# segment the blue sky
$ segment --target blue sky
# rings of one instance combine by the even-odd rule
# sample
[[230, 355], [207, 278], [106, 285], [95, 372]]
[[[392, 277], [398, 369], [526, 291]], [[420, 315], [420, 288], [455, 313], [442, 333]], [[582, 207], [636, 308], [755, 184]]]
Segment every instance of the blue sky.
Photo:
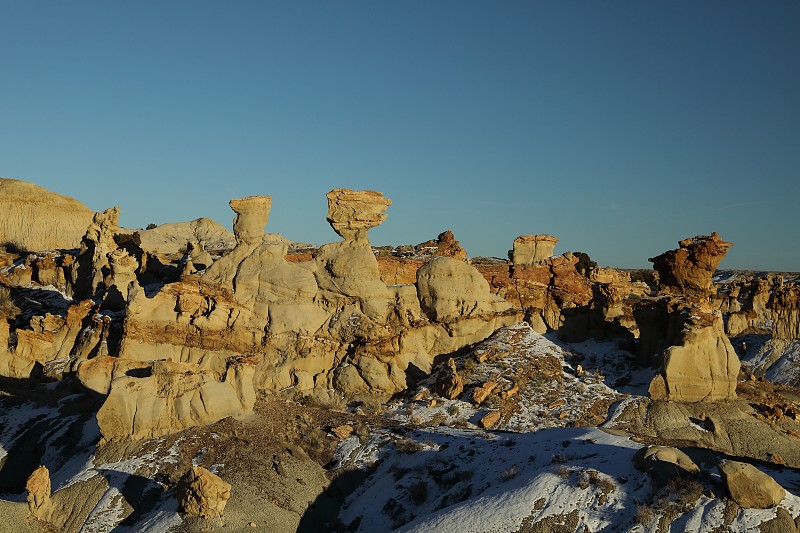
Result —
[[373, 244], [418, 243], [451, 228], [470, 254], [503, 256], [518, 234], [550, 233], [561, 239], [555, 252], [584, 251], [604, 266], [639, 267], [683, 238], [716, 231], [735, 244], [721, 267], [800, 271], [800, 3], [787, 1], [622, 2], [352, 1], [309, 2], [223, 1], [62, 2], [0, 1], [0, 176], [26, 180], [79, 199], [95, 211], [120, 204], [122, 224], [131, 228], [208, 216], [229, 227], [233, 217], [227, 200], [254, 194], [272, 195], [274, 204], [267, 230], [298, 241], [320, 244], [338, 239], [325, 221], [327, 191], [336, 187], [380, 190], [394, 202], [384, 225], [369, 232]]

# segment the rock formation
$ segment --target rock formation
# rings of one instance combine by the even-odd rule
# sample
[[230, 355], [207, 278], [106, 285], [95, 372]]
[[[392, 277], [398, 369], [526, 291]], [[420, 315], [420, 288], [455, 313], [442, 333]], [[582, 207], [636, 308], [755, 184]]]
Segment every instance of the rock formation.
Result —
[[715, 231], [709, 236], [698, 236], [680, 241], [678, 249], [669, 251], [650, 259], [659, 275], [659, 291], [665, 294], [698, 295], [708, 294], [712, 288], [712, 276], [717, 267], [733, 244], [722, 240]]
[[[383, 209], [391, 203], [379, 193], [338, 190], [330, 192], [328, 219], [344, 241], [321, 246], [309, 262], [286, 261], [287, 242], [278, 235], [263, 235], [267, 200], [232, 201], [238, 211], [235, 226], [237, 245], [231, 253], [219, 259], [201, 275], [164, 285], [158, 293], [148, 295], [137, 285], [131, 286], [119, 354], [122, 358], [145, 362], [157, 356], [193, 365], [220, 381], [233, 357], [257, 353], [265, 354], [255, 371], [254, 385], [259, 389], [309, 389], [332, 387], [347, 393], [366, 391], [392, 393], [407, 387], [406, 372], [410, 366], [429, 373], [435, 356], [481, 340], [502, 326], [517, 322], [520, 318], [509, 303], [491, 293], [488, 284], [472, 266], [452, 258], [437, 257], [419, 271], [416, 285], [387, 286], [382, 280], [366, 232], [384, 219]], [[109, 401], [115, 396], [113, 381]], [[119, 425], [128, 428], [128, 420]]]
[[414, 247], [415, 255], [428, 256], [438, 256], [451, 257], [461, 260], [467, 260], [467, 255], [466, 250], [460, 246], [459, 242], [455, 240], [455, 236], [451, 230], [446, 230], [438, 235], [436, 239], [424, 242], [419, 244]]
[[711, 401], [734, 398], [740, 365], [740, 361], [724, 331], [722, 319], [717, 313], [690, 308], [677, 308], [661, 319], [672, 326], [667, 328], [666, 349], [657, 356], [661, 363], [661, 369], [651, 383], [649, 391], [652, 398], [691, 402], [702, 401]]
[[513, 241], [513, 248], [509, 255], [512, 262], [515, 266], [522, 265], [528, 265], [538, 263], [552, 257], [555, 246], [559, 239], [549, 235], [542, 234], [538, 235], [521, 235]]
[[196, 516], [206, 519], [221, 517], [231, 494], [231, 485], [205, 468], [198, 466], [193, 466], [181, 479], [178, 486], [178, 496], [181, 510], [191, 516]]
[[785, 495], [785, 490], [771, 477], [750, 464], [730, 460], [722, 462], [719, 466], [719, 470], [731, 499], [743, 508], [771, 508], [781, 502]]
[[29, 477], [26, 482], [27, 500], [29, 510], [32, 516], [43, 521], [48, 521], [53, 511], [53, 503], [51, 499], [51, 483], [49, 470], [44, 466], [39, 466]]
[[368, 230], [381, 224], [388, 217], [384, 212], [392, 202], [377, 191], [355, 191], [341, 188], [330, 191], [327, 195], [329, 207], [327, 219], [336, 233], [346, 240], [360, 241], [366, 238]]
[[451, 322], [468, 317], [495, 314], [505, 312], [511, 308], [511, 304], [499, 297], [491, 294], [488, 284], [476, 269], [461, 261], [445, 257], [438, 257], [431, 260], [417, 271], [417, 291], [422, 309], [432, 321]]
[[638, 469], [649, 473], [657, 486], [663, 486], [671, 479], [677, 476], [684, 476], [697, 474], [701, 471], [691, 458], [679, 449], [673, 447], [653, 445], [643, 448], [634, 455], [634, 461]]
[[24, 249], [37, 251], [77, 248], [88, 225], [92, 219], [93, 212], [77, 200], [48, 191], [31, 183], [12, 179], [0, 178], [0, 244], [11, 243]]
[[[251, 412], [256, 399], [253, 384], [253, 377], [258, 359], [233, 361], [227, 370], [223, 381], [217, 381], [211, 372], [204, 371], [195, 365], [157, 361], [144, 368], [128, 368], [125, 373], [115, 372], [112, 365], [108, 396], [97, 414], [97, 421], [103, 435], [107, 440], [120, 437], [138, 439], [155, 437], [175, 432], [190, 427], [212, 423], [226, 417]], [[102, 389], [101, 380], [92, 376], [104, 372], [99, 369], [82, 375], [89, 387]]]
[[163, 224], [151, 229], [139, 231], [142, 248], [150, 253], [167, 255], [180, 253], [187, 242], [196, 243], [205, 242], [205, 249], [217, 251], [232, 249], [236, 243], [234, 234], [210, 218], [200, 218], [193, 221]]

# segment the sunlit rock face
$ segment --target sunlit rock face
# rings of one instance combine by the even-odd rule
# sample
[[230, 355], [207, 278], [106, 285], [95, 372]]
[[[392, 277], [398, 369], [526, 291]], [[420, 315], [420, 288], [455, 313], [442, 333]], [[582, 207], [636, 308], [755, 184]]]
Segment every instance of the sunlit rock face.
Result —
[[549, 235], [541, 234], [539, 235], [521, 235], [514, 240], [510, 258], [514, 265], [526, 265], [538, 263], [552, 257], [555, 246], [559, 239]]
[[415, 284], [386, 286], [366, 233], [386, 218], [384, 211], [391, 202], [378, 192], [337, 189], [328, 194], [328, 221], [344, 241], [322, 245], [307, 262], [286, 260], [287, 242], [278, 235], [263, 234], [269, 197], [254, 197], [230, 202], [237, 214], [234, 230], [238, 245], [201, 274], [186, 276], [151, 293], [136, 285], [130, 288], [119, 356], [130, 361], [147, 361], [156, 357], [193, 365], [218, 381], [223, 380], [233, 358], [256, 354], [263, 356], [255, 368], [252, 382], [255, 389], [286, 389], [336, 388], [351, 393], [362, 391], [392, 393], [407, 387], [406, 372], [411, 365], [424, 372], [430, 371], [435, 355], [449, 353], [487, 337], [497, 329], [522, 319], [509, 303], [491, 293], [488, 284], [476, 269], [460, 259], [438, 257], [420, 269]]
[[678, 249], [668, 251], [658, 256], [649, 259], [652, 263], [659, 276], [659, 291], [665, 294], [700, 295], [708, 294], [712, 289], [712, 276], [718, 265], [724, 258], [728, 250], [733, 244], [722, 240], [715, 231], [709, 236], [698, 236], [680, 241]]
[[37, 251], [78, 248], [87, 226], [92, 220], [93, 212], [77, 200], [49, 191], [31, 183], [12, 179], [0, 178], [0, 244], [9, 243], [26, 250]]

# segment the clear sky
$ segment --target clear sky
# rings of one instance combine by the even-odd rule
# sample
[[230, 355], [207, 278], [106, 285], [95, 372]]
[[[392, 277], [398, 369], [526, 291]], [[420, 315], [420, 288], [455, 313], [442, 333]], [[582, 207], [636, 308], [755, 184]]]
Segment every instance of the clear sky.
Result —
[[720, 267], [800, 271], [800, 1], [552, 1], [548, 2], [392, 1], [114, 1], [0, 1], [0, 176], [30, 181], [78, 199], [96, 211], [120, 204], [122, 225], [129, 227], [210, 217], [229, 227], [233, 217], [227, 200], [250, 195], [272, 195], [274, 204], [267, 230], [298, 241], [320, 244], [339, 239], [325, 222], [327, 190], [337, 187], [378, 190], [394, 201], [384, 225], [369, 232], [373, 245], [418, 243], [451, 228], [470, 255], [504, 256], [517, 234], [551, 233], [561, 239], [555, 252], [584, 251], [601, 264], [623, 267], [650, 266], [646, 259], [674, 247], [681, 238], [717, 231], [735, 244]]

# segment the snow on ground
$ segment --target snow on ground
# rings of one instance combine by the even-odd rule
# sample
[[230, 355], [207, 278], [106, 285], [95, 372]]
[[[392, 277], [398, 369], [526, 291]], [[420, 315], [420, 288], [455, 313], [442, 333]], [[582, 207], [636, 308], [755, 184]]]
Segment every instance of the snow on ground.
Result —
[[[558, 523], [570, 523], [570, 530], [647, 532], [657, 530], [659, 518], [666, 514], [676, 516], [670, 531], [710, 532], [724, 525], [725, 501], [712, 495], [722, 493], [721, 479], [715, 469], [705, 465], [706, 474], [697, 479], [687, 478], [661, 491], [653, 487], [650, 476], [634, 468], [633, 456], [642, 446], [626, 437], [613, 435], [596, 428], [552, 428], [530, 433], [489, 432], [440, 428], [409, 431], [380, 430], [359, 450], [349, 452], [348, 466], [361, 468], [371, 473], [365, 483], [346, 499], [339, 516], [342, 523], [358, 532], [388, 531], [453, 533], [518, 531], [521, 527], [548, 519]], [[738, 511], [730, 525], [732, 531], [756, 531], [759, 524], [775, 517], [775, 509]], [[797, 486], [800, 476], [789, 468], [769, 471], [787, 487]], [[781, 505], [794, 516], [800, 514], [800, 498], [788, 492]], [[352, 442], [344, 441], [343, 446], [351, 448]]]
[[[54, 405], [39, 405], [8, 397], [0, 397], [0, 499], [19, 502], [24, 500], [24, 477], [41, 463], [48, 467], [54, 492], [100, 475], [108, 482], [108, 486], [84, 522], [81, 531], [88, 533], [126, 532], [145, 531], [153, 533], [162, 533], [180, 522], [176, 498], [173, 491], [165, 491], [161, 484], [151, 479], [155, 465], [178, 462], [179, 441], [167, 448], [162, 439], [154, 440], [145, 452], [116, 461], [98, 461], [95, 455], [95, 446], [100, 438], [100, 433], [93, 413], [69, 414], [70, 410], [62, 412], [63, 407], [80, 398], [67, 396]], [[149, 504], [136, 513], [129, 526], [120, 525], [130, 512], [130, 506], [141, 506], [144, 500]], [[123, 493], [137, 492], [141, 501], [126, 502]]]
[[[456, 399], [432, 398], [428, 391], [433, 388], [436, 373], [424, 381], [413, 396], [416, 400], [404, 400], [393, 405], [388, 412], [394, 420], [420, 425], [476, 427], [479, 420], [490, 411], [500, 409], [504, 416], [494, 429], [516, 431], [533, 431], [544, 428], [586, 424], [587, 413], [604, 420], [609, 405], [624, 398], [604, 383], [606, 378], [598, 368], [581, 370], [566, 360], [576, 356], [544, 336], [537, 334], [525, 323], [503, 328], [458, 360], [457, 364], [465, 386], [465, 392]], [[480, 406], [473, 405], [469, 400], [473, 388], [493, 380], [501, 394], [493, 394]], [[600, 343], [598, 361], [616, 354], [621, 359], [621, 349]], [[519, 391], [501, 400], [502, 393], [517, 384]], [[579, 346], [588, 352], [593, 348], [588, 341]]]

